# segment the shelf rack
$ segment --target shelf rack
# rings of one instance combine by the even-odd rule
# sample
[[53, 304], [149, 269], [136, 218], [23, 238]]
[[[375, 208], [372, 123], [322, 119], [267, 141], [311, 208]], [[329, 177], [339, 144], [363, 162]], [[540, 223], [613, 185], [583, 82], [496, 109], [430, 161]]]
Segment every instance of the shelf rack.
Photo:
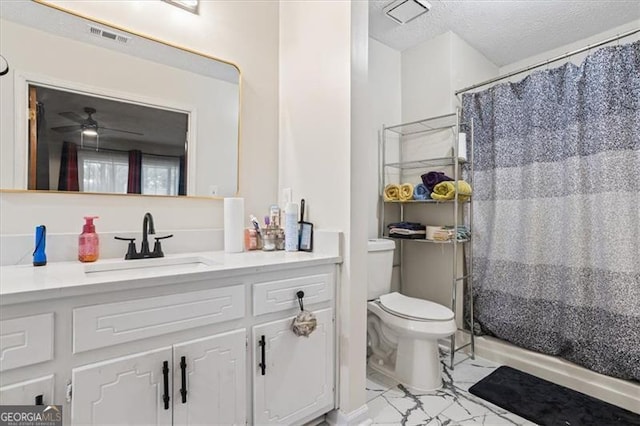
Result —
[[[451, 309], [457, 319], [457, 283], [462, 282], [463, 296], [465, 288], [468, 295], [469, 328], [465, 328], [464, 305], [461, 314], [463, 316], [462, 327], [457, 330], [469, 335], [469, 342], [456, 348], [456, 333], [451, 337], [450, 348], [450, 365], [452, 369], [455, 352], [470, 346], [470, 355], [473, 360], [475, 353], [475, 341], [473, 331], [474, 316], [473, 309], [473, 248], [470, 239], [435, 241], [423, 239], [394, 238], [386, 235], [385, 205], [398, 205], [400, 221], [405, 219], [405, 208], [414, 208], [419, 205], [453, 205], [453, 226], [455, 230], [465, 218], [464, 207], [468, 207], [467, 221], [470, 231], [472, 227], [473, 204], [471, 200], [463, 202], [458, 200], [457, 186], [454, 199], [445, 201], [433, 200], [385, 201], [383, 196], [388, 169], [393, 169], [399, 172], [399, 183], [403, 182], [405, 171], [421, 169], [425, 171], [439, 167], [452, 167], [454, 181], [461, 179], [462, 169], [466, 168], [470, 185], [473, 174], [473, 121], [466, 132], [470, 135], [469, 161], [460, 157], [458, 144], [461, 130], [461, 111], [458, 107], [454, 113], [443, 115], [391, 126], [383, 126], [379, 143], [379, 180], [380, 208], [379, 215], [380, 221], [379, 236], [399, 241], [400, 269], [399, 273], [401, 288], [403, 279], [403, 257], [406, 244], [446, 244], [452, 246], [453, 266], [451, 285]], [[431, 157], [405, 160], [403, 156], [403, 144], [405, 140], [414, 140], [447, 130], [451, 131], [451, 156]], [[398, 161], [386, 162], [387, 145], [392, 134], [398, 138]], [[463, 259], [463, 274], [458, 277], [458, 250], [462, 247], [465, 255]]]

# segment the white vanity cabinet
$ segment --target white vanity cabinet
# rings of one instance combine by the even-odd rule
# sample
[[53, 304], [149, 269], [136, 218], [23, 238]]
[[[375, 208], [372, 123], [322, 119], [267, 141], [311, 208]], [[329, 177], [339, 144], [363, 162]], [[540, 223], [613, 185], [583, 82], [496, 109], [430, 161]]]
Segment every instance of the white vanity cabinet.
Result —
[[246, 334], [244, 329], [233, 332], [220, 334], [150, 351], [87, 365], [72, 370], [72, 380], [74, 393], [72, 401], [72, 425], [126, 424], [141, 425], [176, 425], [233, 424], [246, 424], [245, 356], [246, 350]]
[[[130, 281], [120, 278], [112, 282], [93, 282], [74, 296], [30, 299], [34, 293], [14, 296], [17, 301], [0, 300], [0, 403], [32, 405], [41, 394], [43, 404], [62, 404], [64, 425], [218, 425], [273, 424], [302, 425], [336, 408], [336, 369], [335, 289], [338, 258], [280, 252], [280, 264], [272, 256], [243, 254], [256, 263], [233, 270], [217, 270], [145, 279], [139, 271]], [[305, 310], [315, 313], [318, 325], [310, 337], [299, 337], [292, 331], [292, 321], [300, 310], [297, 293], [302, 291]], [[16, 276], [26, 273], [21, 269], [15, 271]], [[3, 270], [3, 279], [10, 275]]]

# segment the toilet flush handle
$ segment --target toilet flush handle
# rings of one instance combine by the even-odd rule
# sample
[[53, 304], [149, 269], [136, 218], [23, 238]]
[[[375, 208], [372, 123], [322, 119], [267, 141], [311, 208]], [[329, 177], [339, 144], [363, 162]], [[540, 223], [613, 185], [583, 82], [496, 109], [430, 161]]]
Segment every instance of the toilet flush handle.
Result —
[[302, 311], [304, 311], [303, 300], [304, 295], [304, 291], [298, 291], [296, 294], [297, 296], [301, 312]]

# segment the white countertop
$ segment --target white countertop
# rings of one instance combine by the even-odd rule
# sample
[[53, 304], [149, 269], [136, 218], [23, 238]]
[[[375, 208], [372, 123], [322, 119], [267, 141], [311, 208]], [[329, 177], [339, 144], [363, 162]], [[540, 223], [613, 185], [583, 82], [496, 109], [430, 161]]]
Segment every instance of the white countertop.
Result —
[[[342, 259], [338, 256], [318, 253], [277, 251], [273, 252], [252, 251], [242, 253], [204, 252], [173, 255], [158, 259], [129, 260], [115, 259], [99, 260], [93, 263], [67, 262], [53, 262], [41, 267], [26, 265], [0, 267], [0, 305], [6, 305], [85, 295], [89, 294], [148, 287], [197, 280], [210, 279], [330, 264], [341, 263]], [[118, 270], [100, 271], [112, 267]], [[162, 265], [173, 262], [179, 263], [172, 265]], [[178, 264], [182, 261], [190, 261], [185, 264]], [[145, 264], [143, 268], [137, 266]], [[128, 269], [130, 264], [133, 269]]]

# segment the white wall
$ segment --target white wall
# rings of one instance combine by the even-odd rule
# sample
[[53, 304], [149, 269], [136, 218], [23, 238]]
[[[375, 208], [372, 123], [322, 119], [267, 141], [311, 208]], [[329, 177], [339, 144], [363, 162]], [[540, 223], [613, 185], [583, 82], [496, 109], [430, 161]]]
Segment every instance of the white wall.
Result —
[[[402, 52], [402, 121], [407, 122], [450, 113], [459, 105], [459, 101], [454, 94], [455, 90], [498, 75], [498, 68], [453, 32], [448, 32]], [[403, 283], [402, 292], [408, 295], [435, 301], [446, 306], [451, 305], [451, 282], [453, 271], [451, 245], [419, 244], [405, 243], [406, 248], [403, 263]], [[426, 138], [416, 138], [413, 142], [405, 143], [404, 160], [450, 155], [451, 143], [451, 132], [445, 131]], [[405, 208], [405, 219], [420, 222], [426, 225], [453, 225], [453, 206], [445, 205], [410, 205]], [[442, 168], [419, 170], [415, 173], [405, 174], [401, 180], [415, 185], [420, 182], [420, 174], [433, 170], [443, 171], [452, 176], [452, 168]], [[459, 249], [458, 275], [461, 275], [462, 253]], [[397, 206], [389, 206], [387, 212], [398, 211]]]
[[368, 169], [368, 161], [362, 154], [370, 147], [369, 133], [371, 122], [370, 100], [368, 88], [368, 44], [369, 38], [368, 17], [369, 11], [367, 2], [351, 2], [351, 32], [350, 36], [351, 58], [351, 109], [350, 164], [349, 174], [350, 190], [348, 238], [348, 266], [344, 269], [342, 285], [345, 281], [349, 285], [342, 288], [341, 298], [345, 303], [341, 304], [340, 319], [344, 328], [341, 339], [340, 377], [347, 382], [340, 384], [341, 392], [340, 411], [344, 413], [352, 413], [358, 410], [366, 409], [366, 363], [362, 361], [366, 358], [367, 300], [368, 291], [367, 280], [367, 224], [360, 214], [367, 201], [366, 192], [362, 190]]
[[491, 62], [459, 36], [452, 32], [447, 32], [441, 35], [408, 49], [402, 51], [402, 121], [407, 122], [450, 113], [460, 104], [453, 92], [461, 88], [498, 75], [498, 67]]
[[299, 204], [301, 197], [306, 200], [306, 218], [320, 228], [342, 229], [348, 221], [349, 181], [350, 84], [349, 9], [347, 5], [293, 1], [280, 3], [280, 140], [279, 187], [292, 188], [293, 200]]
[[401, 55], [402, 65], [402, 122], [408, 122], [449, 113], [453, 110], [451, 87], [452, 71], [452, 63], [451, 32], [446, 33], [403, 51]]
[[454, 96], [454, 105], [461, 107], [461, 97], [455, 97], [455, 91], [474, 84], [498, 76], [498, 67], [490, 61], [455, 33], [451, 33], [452, 63], [452, 70], [451, 87], [452, 91], [451, 96]]
[[365, 405], [366, 313], [366, 221], [357, 215], [366, 204], [366, 192], [361, 190], [366, 172], [367, 160], [362, 151], [367, 149], [370, 128], [367, 122], [366, 74], [367, 70], [367, 4], [362, 2], [319, 2], [288, 1], [280, 3], [280, 145], [279, 188], [292, 188], [294, 201], [305, 198], [308, 208], [308, 219], [320, 228], [338, 229], [344, 232], [344, 260], [339, 288], [340, 308], [338, 319], [340, 326], [340, 411], [349, 414]]
[[369, 79], [368, 90], [370, 95], [371, 129], [366, 149], [359, 155], [366, 155], [368, 162], [368, 169], [361, 190], [366, 190], [367, 196], [366, 213], [360, 214], [361, 219], [366, 217], [368, 225], [368, 238], [377, 238], [378, 230], [378, 205], [379, 199], [378, 176], [378, 144], [379, 132], [383, 125], [393, 125], [401, 123], [401, 53], [369, 37]]
[[[278, 4], [274, 2], [202, 2], [199, 15], [194, 15], [163, 2], [143, 2], [55, 1], [55, 4], [88, 16], [210, 55], [230, 61], [238, 65], [242, 72], [240, 147], [240, 195], [246, 198], [246, 213], [266, 214], [268, 208], [277, 198], [278, 126]], [[139, 232], [144, 211], [153, 212], [158, 231], [181, 229], [220, 228], [223, 222], [221, 200], [178, 199], [158, 197], [51, 194], [2, 192], [0, 196], [0, 234], [33, 234], [34, 225], [45, 223], [51, 233], [79, 232], [82, 216], [92, 214], [102, 216], [97, 230]], [[165, 251], [171, 253], [168, 242]]]
[[[595, 35], [545, 52], [501, 67], [499, 71], [500, 76], [516, 70], [527, 67], [584, 47], [637, 28], [640, 26], [640, 22], [636, 21], [616, 27]], [[587, 51], [573, 56], [571, 58], [549, 64], [549, 67], [553, 68], [561, 65], [569, 60], [575, 64], [580, 64], [582, 60], [591, 52]], [[634, 41], [640, 40], [640, 32], [633, 35], [622, 39], [618, 43], [617, 41], [611, 44], [621, 43], [620, 44], [630, 43]], [[518, 81], [526, 77], [527, 73], [523, 73], [510, 78], [509, 81]], [[491, 86], [487, 86], [479, 89], [482, 90]]]

